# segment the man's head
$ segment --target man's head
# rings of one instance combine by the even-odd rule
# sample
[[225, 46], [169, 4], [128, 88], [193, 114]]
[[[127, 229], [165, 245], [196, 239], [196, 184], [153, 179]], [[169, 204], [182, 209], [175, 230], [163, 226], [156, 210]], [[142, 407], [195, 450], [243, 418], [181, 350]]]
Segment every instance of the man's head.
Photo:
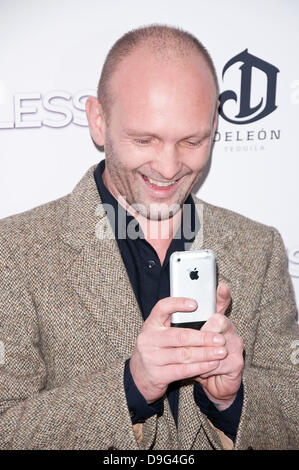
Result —
[[216, 73], [209, 55], [202, 45], [190, 34], [178, 29], [165, 26], [151, 26], [131, 31], [118, 40], [109, 52], [104, 65], [98, 88], [98, 98], [88, 98], [86, 108], [92, 138], [97, 145], [105, 147], [106, 163], [104, 182], [115, 197], [124, 196], [129, 205], [134, 205], [143, 216], [155, 219], [170, 217], [181, 207], [194, 185], [199, 179], [208, 162], [217, 119], [218, 86]]

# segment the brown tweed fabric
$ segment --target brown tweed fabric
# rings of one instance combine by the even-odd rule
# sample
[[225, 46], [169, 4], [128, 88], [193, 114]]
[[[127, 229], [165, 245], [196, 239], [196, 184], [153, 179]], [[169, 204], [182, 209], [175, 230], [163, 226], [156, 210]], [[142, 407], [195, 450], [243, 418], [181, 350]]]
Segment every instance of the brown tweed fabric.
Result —
[[[105, 449], [112, 447], [119, 449], [223, 449], [219, 435], [194, 402], [192, 381], [184, 381], [180, 390], [178, 427], [177, 431], [167, 399], [162, 417], [152, 417], [136, 430], [137, 441], [132, 427], [123, 386], [124, 362], [131, 354], [142, 325], [142, 318], [115, 239], [99, 240], [94, 234], [109, 234], [111, 229], [101, 204], [93, 175], [95, 164], [86, 173], [70, 194], [26, 212], [0, 220], [0, 339], [5, 345], [5, 361], [0, 367], [0, 449]], [[244, 403], [235, 448], [276, 449], [299, 448], [298, 425], [298, 366], [291, 362], [292, 342], [298, 338], [298, 326], [295, 321], [296, 308], [284, 245], [278, 231], [234, 213], [196, 199], [203, 207], [203, 247], [214, 250], [217, 258], [219, 280], [228, 283], [232, 293], [232, 305], [228, 312], [245, 342], [246, 362], [244, 373]], [[200, 232], [191, 249], [201, 248]]]

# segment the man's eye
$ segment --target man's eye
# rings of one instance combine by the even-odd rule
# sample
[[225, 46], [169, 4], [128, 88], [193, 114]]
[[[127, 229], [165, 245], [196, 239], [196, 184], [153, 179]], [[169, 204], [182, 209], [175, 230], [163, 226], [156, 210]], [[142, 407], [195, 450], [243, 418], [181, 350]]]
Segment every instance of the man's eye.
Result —
[[199, 142], [194, 142], [189, 141], [185, 142], [190, 146], [193, 147], [197, 147], [201, 144], [200, 140]]
[[135, 142], [139, 144], [143, 144], [144, 145], [150, 143], [150, 140], [148, 139], [135, 139]]

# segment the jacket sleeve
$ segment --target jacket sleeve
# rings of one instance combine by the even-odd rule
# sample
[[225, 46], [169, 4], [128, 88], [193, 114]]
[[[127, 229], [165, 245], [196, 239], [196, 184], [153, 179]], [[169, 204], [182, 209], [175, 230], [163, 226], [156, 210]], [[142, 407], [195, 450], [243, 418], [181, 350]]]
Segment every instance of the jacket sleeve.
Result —
[[245, 366], [243, 374], [244, 394], [243, 408], [236, 440], [235, 449], [299, 449], [298, 423], [299, 411], [298, 391], [299, 379], [299, 362], [294, 356], [294, 346], [298, 348], [299, 326], [296, 321], [296, 308], [295, 297], [291, 279], [288, 270], [288, 262], [284, 245], [281, 236], [275, 228], [271, 228], [273, 232], [272, 254], [268, 266], [257, 315], [259, 316], [253, 354], [249, 364], [245, 362]]
[[0, 365], [0, 449], [139, 449], [140, 430], [136, 424], [135, 435], [127, 405], [123, 382], [125, 361], [116, 362], [103, 367], [95, 372], [77, 377], [57, 388], [47, 389], [47, 376], [46, 361], [42, 354], [36, 310], [32, 296], [28, 290], [15, 262], [1, 243], [0, 248], [0, 344], [1, 348]]

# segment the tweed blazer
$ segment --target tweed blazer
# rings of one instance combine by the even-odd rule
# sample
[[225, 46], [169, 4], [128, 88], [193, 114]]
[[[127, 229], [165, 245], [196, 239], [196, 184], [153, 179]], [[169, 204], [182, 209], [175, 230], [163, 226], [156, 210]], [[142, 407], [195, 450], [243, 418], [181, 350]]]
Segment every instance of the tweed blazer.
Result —
[[[102, 205], [93, 175], [95, 164], [85, 174], [70, 194], [22, 213], [0, 220], [0, 343], [2, 350], [0, 369], [0, 449], [9, 449], [223, 449], [223, 443], [218, 433], [194, 402], [192, 380], [184, 380], [180, 386], [178, 424], [176, 428], [168, 402], [165, 397], [163, 416], [151, 416], [145, 423], [132, 426], [123, 385], [124, 363], [131, 355], [144, 322], [107, 216]], [[231, 288], [232, 302], [227, 312], [244, 341], [246, 355], [243, 375], [244, 402], [234, 449], [299, 449], [298, 424], [298, 365], [291, 359], [294, 342], [299, 337], [293, 288], [288, 272], [286, 252], [280, 234], [275, 228], [263, 225], [231, 211], [209, 204], [194, 197], [196, 204], [200, 206], [201, 228], [190, 249], [207, 248], [215, 251], [218, 268], [218, 282], [223, 281]]]

